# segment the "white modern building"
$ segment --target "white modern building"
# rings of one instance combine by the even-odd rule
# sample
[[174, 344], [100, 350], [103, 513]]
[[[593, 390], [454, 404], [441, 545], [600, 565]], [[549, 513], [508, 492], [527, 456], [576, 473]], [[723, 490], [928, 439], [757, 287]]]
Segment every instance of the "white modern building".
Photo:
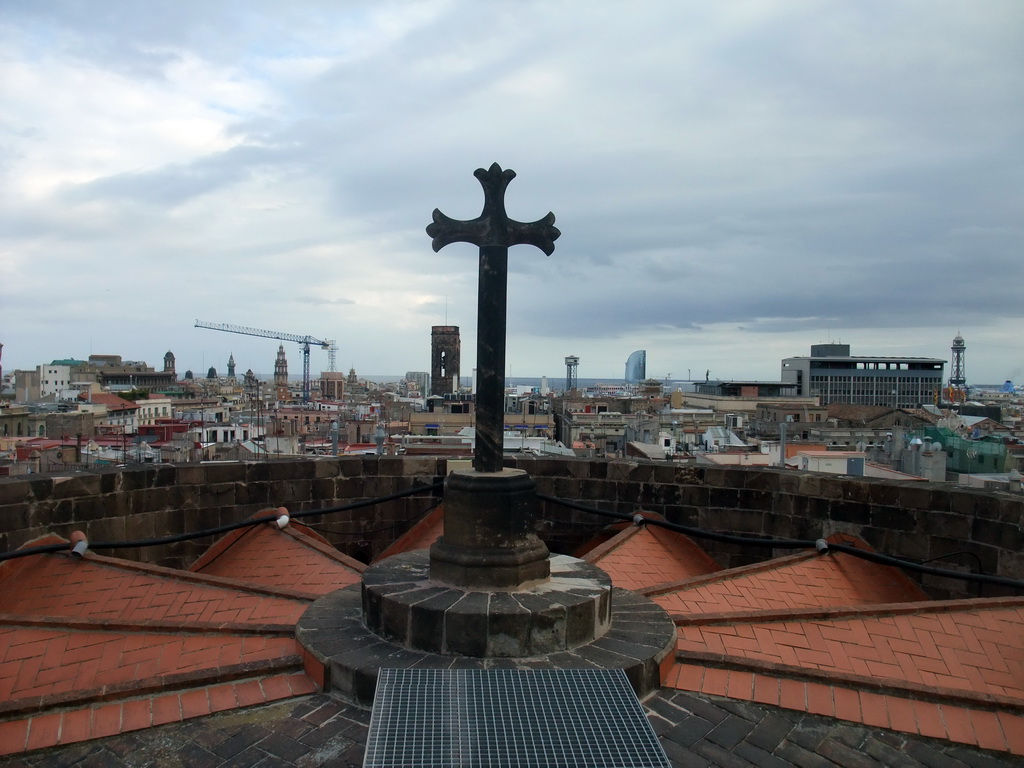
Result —
[[797, 395], [817, 397], [821, 406], [831, 403], [845, 403], [886, 406], [897, 408], [917, 408], [935, 401], [942, 387], [945, 360], [921, 357], [895, 357], [851, 356], [849, 344], [812, 344], [810, 356], [786, 358], [782, 360], [781, 379], [784, 383], [795, 385]]
[[51, 395], [58, 399], [74, 399], [78, 392], [71, 389], [71, 366], [61, 364], [39, 365], [40, 395], [41, 399]]

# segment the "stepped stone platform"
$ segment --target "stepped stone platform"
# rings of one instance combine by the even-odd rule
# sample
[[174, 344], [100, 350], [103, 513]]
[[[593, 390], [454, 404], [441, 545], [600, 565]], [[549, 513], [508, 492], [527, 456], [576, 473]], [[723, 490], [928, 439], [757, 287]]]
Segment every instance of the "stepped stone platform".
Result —
[[563, 669], [595, 668], [624, 670], [638, 696], [644, 696], [659, 688], [664, 667], [671, 664], [678, 631], [666, 612], [647, 597], [611, 587], [607, 576], [598, 568], [568, 556], [551, 556], [551, 577], [512, 591], [459, 590], [429, 583], [429, 558], [426, 552], [413, 552], [391, 558], [365, 572], [362, 588], [352, 586], [321, 597], [306, 610], [296, 626], [296, 638], [308, 653], [306, 669], [322, 686], [364, 706], [372, 704], [379, 668], [483, 669], [498, 668]]
[[550, 576], [514, 590], [470, 590], [439, 584], [431, 578], [429, 567], [421, 555], [410, 554], [391, 558], [368, 569], [363, 579], [364, 618], [369, 629], [412, 650], [424, 650], [443, 654], [488, 657], [525, 657], [567, 650], [597, 639], [609, 629], [611, 610], [611, 581], [605, 571], [570, 557], [549, 557]]

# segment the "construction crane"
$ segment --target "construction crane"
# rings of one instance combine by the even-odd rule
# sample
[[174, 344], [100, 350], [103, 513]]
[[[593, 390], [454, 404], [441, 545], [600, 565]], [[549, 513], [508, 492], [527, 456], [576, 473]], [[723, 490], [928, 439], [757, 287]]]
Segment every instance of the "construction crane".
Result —
[[308, 403], [310, 399], [311, 384], [310, 369], [310, 345], [318, 345], [321, 349], [328, 350], [336, 349], [334, 341], [317, 339], [309, 335], [299, 335], [228, 324], [209, 323], [196, 319], [195, 327], [266, 338], [295, 342], [302, 345], [303, 355], [303, 384], [302, 394], [304, 403]]

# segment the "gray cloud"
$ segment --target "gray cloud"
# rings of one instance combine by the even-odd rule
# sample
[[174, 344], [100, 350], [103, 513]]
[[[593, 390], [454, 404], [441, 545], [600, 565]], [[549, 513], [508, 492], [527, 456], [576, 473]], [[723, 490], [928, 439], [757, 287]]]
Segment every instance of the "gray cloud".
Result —
[[333, 298], [329, 299], [308, 295], [298, 296], [293, 300], [301, 303], [317, 305], [353, 305], [358, 303], [350, 299], [344, 298]]
[[[434, 255], [423, 231], [435, 206], [457, 219], [477, 216], [483, 200], [472, 170], [495, 161], [520, 173], [507, 192], [508, 213], [527, 221], [553, 210], [563, 234], [552, 257], [518, 246], [510, 256], [510, 350], [534, 346], [535, 356], [515, 362], [520, 370], [587, 344], [590, 364], [616, 377], [630, 346], [650, 343], [652, 361], [689, 349], [686, 355], [745, 354], [750, 376], [770, 377], [778, 364], [777, 344], [804, 346], [837, 328], [868, 346], [897, 335], [921, 354], [940, 355], [958, 330], [992, 356], [970, 358], [994, 379], [1024, 349], [1010, 332], [1024, 313], [1019, 295], [1024, 55], [1017, 39], [1024, 9], [1014, 2], [969, 3], [875, 2], [838, 6], [797, 1], [761, 6], [656, 2], [625, 10], [619, 4], [321, 3], [36, 3], [10, 2], [0, 32], [17, 70], [60, 84], [67, 73], [84, 72], [102, 89], [63, 106], [28, 88], [7, 93], [17, 110], [0, 132], [7, 159], [0, 167], [0, 251], [11, 265], [0, 283], [2, 307], [16, 307], [46, 283], [50, 294], [72, 294], [87, 285], [92, 298], [74, 309], [114, 346], [128, 342], [102, 293], [114, 286], [122, 312], [139, 316], [172, 284], [177, 298], [151, 326], [153, 350], [210, 348], [222, 343], [177, 330], [213, 303], [222, 321], [325, 330], [359, 369], [384, 373], [424, 367], [430, 324], [450, 315], [470, 343], [475, 314], [475, 259], [472, 247], [455, 244]], [[52, 330], [5, 316], [4, 350], [26, 366], [52, 345]], [[202, 131], [216, 123], [218, 140], [177, 134], [169, 119]]]

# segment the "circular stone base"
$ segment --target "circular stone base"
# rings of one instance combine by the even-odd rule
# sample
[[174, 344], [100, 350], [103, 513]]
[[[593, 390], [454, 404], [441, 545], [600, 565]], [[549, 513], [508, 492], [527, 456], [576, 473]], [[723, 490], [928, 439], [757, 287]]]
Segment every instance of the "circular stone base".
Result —
[[[360, 585], [353, 585], [317, 599], [306, 611], [296, 626], [296, 637], [308, 655], [307, 663], [323, 666], [325, 688], [361, 706], [372, 706], [379, 668], [474, 669], [515, 668], [530, 669], [623, 669], [639, 697], [644, 697], [661, 686], [661, 665], [672, 655], [676, 641], [676, 628], [668, 614], [654, 602], [633, 592], [615, 588], [611, 593], [610, 625], [602, 636], [574, 648], [519, 658], [450, 655], [411, 649], [382, 637], [367, 627], [364, 618]], [[426, 553], [413, 553], [426, 560]]]
[[549, 557], [550, 576], [507, 590], [460, 588], [430, 580], [434, 563], [420, 551], [394, 556], [365, 570], [361, 583], [365, 625], [379, 636], [407, 648], [448, 655], [483, 657], [528, 657], [571, 649], [604, 635], [611, 623], [611, 580], [604, 571], [581, 560], [565, 556]]

